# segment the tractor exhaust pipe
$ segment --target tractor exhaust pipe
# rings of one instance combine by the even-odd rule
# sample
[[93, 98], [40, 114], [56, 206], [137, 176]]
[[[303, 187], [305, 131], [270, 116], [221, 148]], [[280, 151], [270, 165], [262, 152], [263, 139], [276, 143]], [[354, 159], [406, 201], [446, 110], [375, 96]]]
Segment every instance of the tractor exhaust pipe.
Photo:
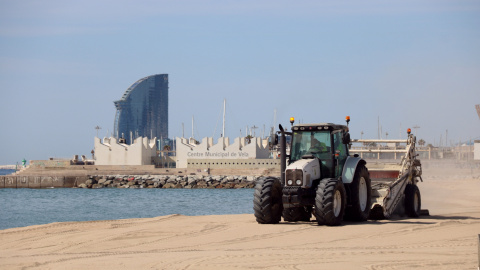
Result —
[[286, 160], [286, 139], [285, 132], [281, 124], [279, 124], [280, 134], [281, 134], [280, 139], [280, 148], [281, 170], [281, 180], [282, 186], [285, 186], [285, 180]]

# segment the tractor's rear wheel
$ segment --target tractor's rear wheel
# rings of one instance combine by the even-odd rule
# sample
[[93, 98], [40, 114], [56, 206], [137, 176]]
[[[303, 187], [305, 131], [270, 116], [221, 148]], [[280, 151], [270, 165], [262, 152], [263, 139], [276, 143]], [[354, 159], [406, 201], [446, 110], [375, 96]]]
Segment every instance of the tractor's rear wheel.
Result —
[[312, 207], [295, 207], [291, 208], [285, 208], [283, 211], [282, 215], [285, 221], [291, 222], [302, 221], [310, 221], [312, 211]]
[[314, 214], [316, 218], [319, 225], [324, 225], [333, 226], [340, 225], [343, 219], [346, 203], [346, 194], [345, 189], [342, 182], [336, 179], [322, 179], [319, 184], [316, 191], [315, 205], [315, 209]]
[[345, 214], [345, 219], [355, 221], [366, 221], [369, 217], [371, 206], [371, 182], [367, 168], [363, 165], [359, 165], [356, 169], [354, 177], [352, 183], [348, 184], [348, 188], [350, 192], [350, 205], [346, 207]]
[[421, 208], [421, 199], [420, 192], [417, 186], [412, 184], [407, 184], [405, 190], [404, 195], [405, 193], [405, 212], [408, 217], [418, 217], [420, 216]]
[[278, 178], [272, 177], [262, 177], [257, 180], [255, 187], [254, 200], [253, 199], [254, 205], [254, 214], [258, 223], [263, 224], [275, 224], [280, 222], [282, 214], [283, 207], [282, 200], [282, 186]]

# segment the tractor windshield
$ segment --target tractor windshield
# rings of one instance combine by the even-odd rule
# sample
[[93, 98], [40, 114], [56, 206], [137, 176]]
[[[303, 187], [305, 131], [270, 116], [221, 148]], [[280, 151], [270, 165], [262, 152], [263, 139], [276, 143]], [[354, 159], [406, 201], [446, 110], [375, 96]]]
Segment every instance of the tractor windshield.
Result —
[[291, 152], [290, 161], [292, 162], [301, 159], [305, 155], [312, 155], [320, 159], [328, 159], [332, 158], [331, 153], [331, 142], [330, 131], [326, 130], [322, 131], [294, 131], [291, 144]]

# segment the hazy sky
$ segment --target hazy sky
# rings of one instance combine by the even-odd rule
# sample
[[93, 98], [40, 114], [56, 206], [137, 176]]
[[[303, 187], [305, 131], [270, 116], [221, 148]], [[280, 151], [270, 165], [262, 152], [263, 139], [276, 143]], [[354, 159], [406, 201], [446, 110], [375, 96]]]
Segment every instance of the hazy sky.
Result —
[[91, 0], [79, 1], [10, 1], [0, 0], [0, 164], [12, 164], [24, 158], [31, 160], [53, 157], [70, 158], [75, 154], [90, 156], [96, 132], [95, 126], [101, 126], [100, 138], [112, 132], [115, 109], [113, 101], [118, 100], [129, 86], [142, 77], [163, 73], [169, 73], [169, 134], [172, 138], [182, 135], [182, 122], [187, 135], [191, 134], [191, 118], [195, 116], [195, 137], [220, 136], [223, 99], [227, 99], [226, 136], [233, 138], [245, 133], [246, 126], [257, 126], [256, 135], [273, 125], [275, 108], [278, 122], [289, 127], [288, 119], [291, 115], [301, 122], [327, 122], [344, 123], [344, 116], [351, 115], [351, 137], [377, 138], [379, 118], [383, 135], [388, 132], [388, 138], [404, 137], [407, 127], [419, 126], [418, 136], [428, 143], [444, 144], [447, 129], [449, 143], [480, 138], [480, 121], [475, 110], [475, 104], [480, 104], [480, 1], [420, 1], [290, 1], [283, 0], [247, 1], [161, 1]]

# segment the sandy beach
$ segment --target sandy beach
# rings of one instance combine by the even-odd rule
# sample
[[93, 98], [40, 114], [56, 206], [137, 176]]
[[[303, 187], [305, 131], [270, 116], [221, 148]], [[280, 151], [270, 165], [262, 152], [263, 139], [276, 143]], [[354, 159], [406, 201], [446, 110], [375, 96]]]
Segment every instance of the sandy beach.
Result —
[[345, 222], [343, 226], [335, 227], [318, 226], [315, 222], [289, 223], [282, 222], [276, 225], [259, 225], [252, 214], [212, 216], [187, 216], [175, 215], [141, 219], [59, 223], [0, 230], [0, 269], [220, 269], [410, 269], [414, 268], [429, 269], [478, 269], [478, 236], [480, 232], [480, 169], [433, 165], [429, 166], [424, 166], [424, 182], [419, 184], [422, 195], [422, 208], [430, 210], [430, 215], [415, 219], [397, 217], [393, 219], [360, 223]]

